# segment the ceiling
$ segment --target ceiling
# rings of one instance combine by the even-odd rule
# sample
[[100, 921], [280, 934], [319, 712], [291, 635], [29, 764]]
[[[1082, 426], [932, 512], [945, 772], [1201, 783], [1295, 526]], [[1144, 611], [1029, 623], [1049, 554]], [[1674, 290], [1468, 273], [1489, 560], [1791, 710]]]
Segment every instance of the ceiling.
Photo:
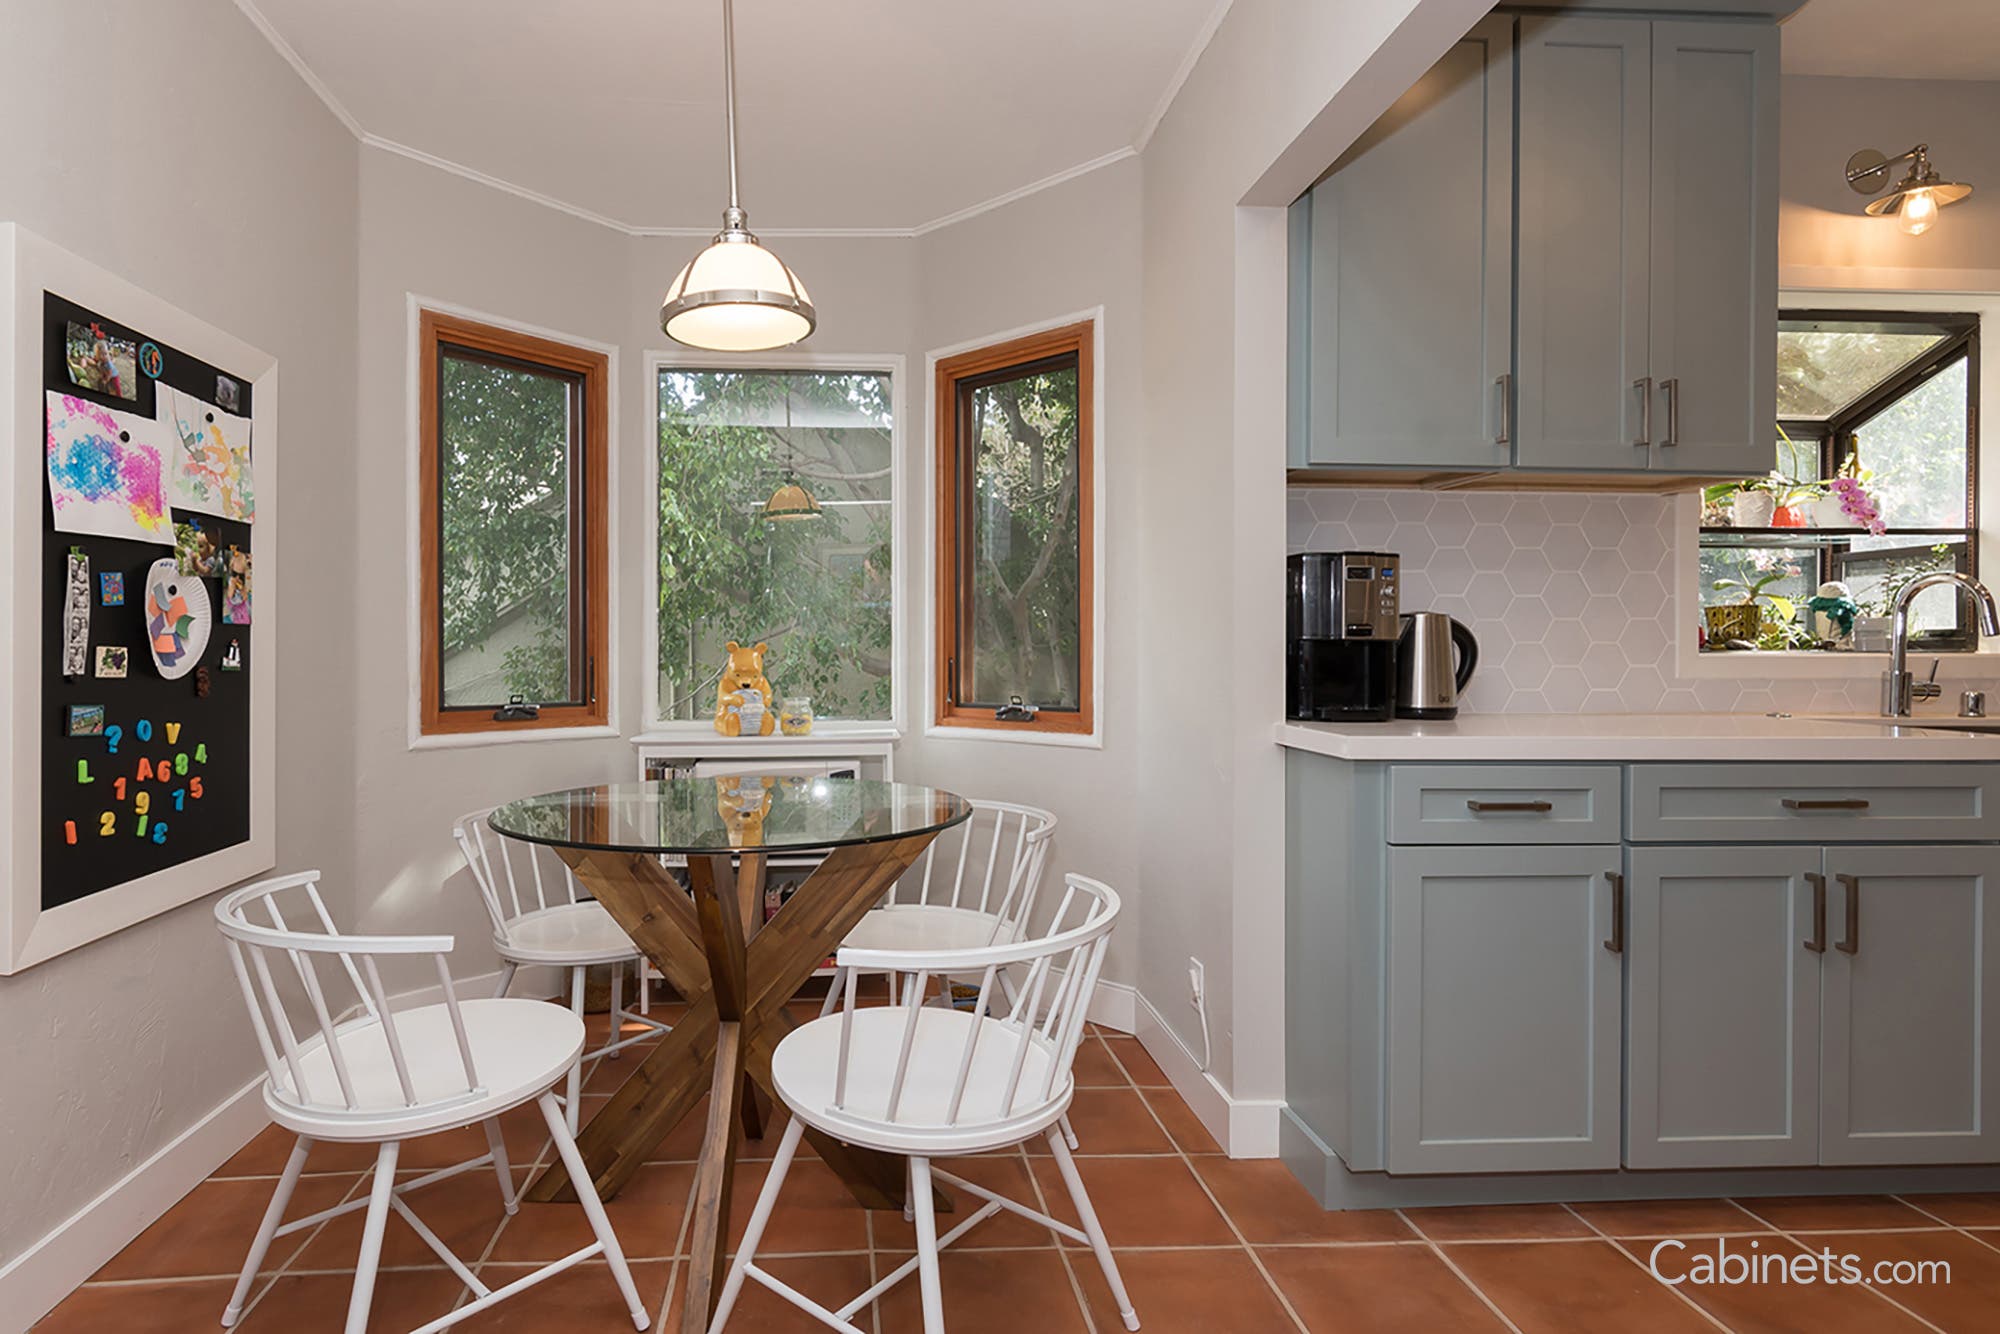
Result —
[[2000, 19], [1994, 0], [1811, 0], [1783, 26], [1782, 61], [1785, 73], [1890, 78], [1965, 80], [2000, 80]]
[[[736, 12], [741, 192], [753, 229], [773, 234], [802, 230], [912, 231], [1140, 147], [1228, 4], [1221, 0], [1009, 0], [1004, 5], [933, 0], [741, 0]], [[363, 139], [429, 158], [630, 229], [713, 231], [726, 198], [719, 0], [236, 0]]]

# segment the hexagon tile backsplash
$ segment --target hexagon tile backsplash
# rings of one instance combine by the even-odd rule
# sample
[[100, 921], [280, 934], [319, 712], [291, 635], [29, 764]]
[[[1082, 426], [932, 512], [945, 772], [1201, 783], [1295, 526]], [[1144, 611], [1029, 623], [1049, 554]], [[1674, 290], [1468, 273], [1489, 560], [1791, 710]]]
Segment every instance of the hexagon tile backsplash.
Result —
[[[1873, 712], [1879, 696], [1874, 674], [1850, 681], [1778, 680], [1769, 684], [1677, 676], [1673, 635], [1682, 625], [1673, 608], [1674, 500], [1650, 495], [1481, 493], [1445, 493], [1294, 486], [1288, 494], [1288, 550], [1386, 550], [1402, 557], [1402, 609], [1445, 611], [1468, 625], [1479, 640], [1480, 662], [1462, 703], [1468, 711], [1542, 713], [1687, 711], [1750, 712], [1782, 708], [1823, 712]], [[1694, 634], [1692, 611], [1685, 632]]]

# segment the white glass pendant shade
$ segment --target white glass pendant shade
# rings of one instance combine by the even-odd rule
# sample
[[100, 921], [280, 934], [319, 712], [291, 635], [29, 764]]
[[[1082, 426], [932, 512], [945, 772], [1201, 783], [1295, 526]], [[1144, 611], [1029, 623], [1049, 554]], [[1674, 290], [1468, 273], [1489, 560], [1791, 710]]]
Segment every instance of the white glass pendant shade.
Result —
[[724, 232], [682, 269], [668, 289], [661, 309], [661, 325], [666, 335], [685, 345], [716, 351], [753, 351], [774, 349], [796, 343], [812, 332], [817, 318], [804, 285], [781, 260], [746, 231]]

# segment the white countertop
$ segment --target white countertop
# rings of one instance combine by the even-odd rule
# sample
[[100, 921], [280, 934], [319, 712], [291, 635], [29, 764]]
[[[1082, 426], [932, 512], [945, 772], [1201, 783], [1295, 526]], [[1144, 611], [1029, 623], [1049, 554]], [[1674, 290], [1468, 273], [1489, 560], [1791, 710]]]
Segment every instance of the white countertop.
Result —
[[1869, 718], [1795, 715], [1674, 713], [1670, 714], [1465, 714], [1449, 722], [1326, 723], [1280, 722], [1274, 736], [1280, 746], [1356, 761], [1875, 761], [2000, 760], [2000, 733], [1964, 733], [1893, 724]]

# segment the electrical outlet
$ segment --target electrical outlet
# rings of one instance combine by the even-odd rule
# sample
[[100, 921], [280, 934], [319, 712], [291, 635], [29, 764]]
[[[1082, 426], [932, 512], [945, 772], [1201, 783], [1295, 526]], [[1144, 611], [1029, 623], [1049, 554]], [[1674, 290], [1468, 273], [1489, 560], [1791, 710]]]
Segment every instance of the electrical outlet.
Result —
[[1205, 1000], [1205, 970], [1201, 961], [1197, 958], [1190, 956], [1188, 963], [1188, 975], [1190, 988], [1189, 999], [1192, 1006], [1200, 1008]]

